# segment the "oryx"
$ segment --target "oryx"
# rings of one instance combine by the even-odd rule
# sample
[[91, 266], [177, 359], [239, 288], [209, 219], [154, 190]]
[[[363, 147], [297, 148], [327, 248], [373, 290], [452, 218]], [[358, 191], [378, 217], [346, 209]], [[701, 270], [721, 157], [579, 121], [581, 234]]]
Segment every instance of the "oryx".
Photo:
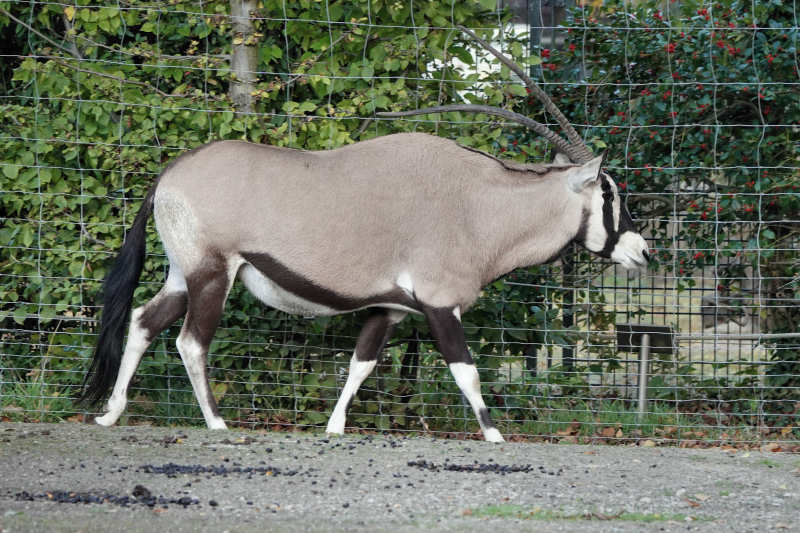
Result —
[[[380, 137], [327, 151], [312, 152], [233, 141], [214, 142], [184, 154], [171, 163], [148, 193], [105, 282], [104, 303], [97, 345], [82, 398], [96, 402], [104, 397], [116, 377], [106, 414], [95, 419], [100, 425], [114, 425], [125, 408], [128, 385], [150, 341], [180, 317], [185, 319], [176, 343], [208, 427], [225, 429], [206, 375], [207, 352], [233, 281], [239, 277], [253, 294], [268, 305], [287, 312], [308, 315], [332, 315], [373, 307], [357, 341], [349, 375], [327, 426], [328, 433], [343, 433], [346, 409], [363, 381], [370, 374], [394, 326], [408, 313], [424, 314], [440, 351], [476, 415], [486, 440], [502, 442], [481, 396], [478, 373], [466, 345], [460, 316], [475, 302], [483, 285], [517, 268], [549, 261], [573, 241], [631, 268], [645, 266], [649, 247], [638, 233], [611, 177], [602, 170], [602, 157], [595, 157], [543, 91], [516, 65], [469, 30], [463, 29], [518, 74], [558, 121], [570, 142], [526, 117], [501, 109], [482, 106], [447, 106], [402, 113], [419, 114], [457, 109], [498, 115], [522, 123], [546, 137], [563, 156], [554, 165], [525, 165], [511, 163], [432, 135], [404, 133]], [[165, 285], [152, 300], [130, 312], [145, 254], [145, 228], [151, 212], [168, 257], [169, 270]], [[132, 318], [124, 352], [122, 345], [128, 314]]]

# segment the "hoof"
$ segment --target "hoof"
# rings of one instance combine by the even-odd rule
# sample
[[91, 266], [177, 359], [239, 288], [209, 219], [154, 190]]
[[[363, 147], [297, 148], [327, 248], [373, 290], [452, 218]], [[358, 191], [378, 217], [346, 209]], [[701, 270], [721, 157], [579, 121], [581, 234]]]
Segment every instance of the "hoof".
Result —
[[111, 412], [106, 414], [98, 417], [94, 417], [93, 422], [98, 425], [106, 427], [110, 427], [116, 423], [119, 417], [114, 415]]
[[495, 428], [490, 428], [485, 431], [484, 435], [486, 442], [501, 443], [506, 442], [502, 436], [499, 431]]
[[226, 430], [228, 429], [225, 422], [220, 418], [218, 419], [213, 419], [208, 421], [207, 424], [208, 429], [215, 430]]

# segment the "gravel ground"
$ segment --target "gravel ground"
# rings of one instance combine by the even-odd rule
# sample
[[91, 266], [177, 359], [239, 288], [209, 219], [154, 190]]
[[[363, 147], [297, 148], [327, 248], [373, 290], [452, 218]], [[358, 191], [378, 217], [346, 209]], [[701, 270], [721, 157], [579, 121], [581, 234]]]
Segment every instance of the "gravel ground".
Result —
[[505, 531], [800, 531], [800, 455], [684, 449], [513, 443], [498, 444], [413, 437], [349, 435], [330, 439], [323, 434], [238, 431], [217, 432], [185, 428], [122, 427], [108, 428], [75, 424], [28, 424], [0, 423], [0, 532], [138, 532], [255, 531], [288, 532], [359, 531], [400, 533], [423, 530], [468, 532]]

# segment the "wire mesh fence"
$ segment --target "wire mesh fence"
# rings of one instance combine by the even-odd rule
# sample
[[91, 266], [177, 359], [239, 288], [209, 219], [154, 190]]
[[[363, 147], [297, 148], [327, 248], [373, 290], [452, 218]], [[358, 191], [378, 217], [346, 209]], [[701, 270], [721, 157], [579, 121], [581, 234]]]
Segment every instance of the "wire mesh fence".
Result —
[[[550, 158], [549, 147], [513, 125], [458, 113], [387, 121], [374, 113], [459, 101], [488, 101], [552, 123], [516, 80], [456, 28], [460, 24], [478, 29], [528, 70], [595, 150], [609, 149], [607, 163], [651, 245], [654, 262], [646, 272], [632, 274], [575, 246], [565, 250], [554, 264], [516, 271], [488, 286], [463, 321], [493, 417], [506, 436], [578, 442], [649, 440], [707, 445], [799, 441], [800, 343], [798, 301], [800, 194], [797, 11], [795, 4], [609, 2], [555, 7], [543, 2], [430, 3], [233, 1], [172, 2], [168, 7], [139, 1], [97, 3], [79, 2], [6, 2], [0, 5], [2, 40], [2, 144], [0, 316], [0, 398], [2, 419], [78, 420], [88, 411], [74, 402], [95, 343], [101, 282], [145, 194], [165, 165], [178, 154], [212, 140], [231, 138], [304, 149], [326, 149], [397, 131], [428, 131], [505, 158], [541, 162]], [[237, 285], [232, 293], [209, 356], [211, 384], [224, 418], [232, 424], [270, 428], [323, 427], [343, 385], [364, 312], [332, 318], [295, 317], [265, 307]], [[364, 383], [348, 415], [349, 428], [475, 437], [478, 427], [419, 316], [410, 316], [399, 326], [373, 376]], [[203, 420], [174, 344], [180, 322], [156, 339], [134, 378], [126, 415], [128, 423], [201, 424]], [[640, 404], [640, 349], [623, 349], [616, 340], [622, 323], [671, 327], [670, 350], [653, 350], [648, 364], [646, 405]], [[166, 276], [166, 259], [153, 231], [137, 304], [156, 293]]]

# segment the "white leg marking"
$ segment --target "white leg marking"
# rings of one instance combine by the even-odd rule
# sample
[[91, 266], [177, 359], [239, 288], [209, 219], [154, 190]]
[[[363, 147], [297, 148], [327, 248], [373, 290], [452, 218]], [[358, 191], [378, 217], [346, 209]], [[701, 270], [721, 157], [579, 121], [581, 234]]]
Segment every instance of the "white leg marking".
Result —
[[177, 263], [170, 261], [168, 276], [165, 283], [164, 290], [170, 292], [178, 292], [183, 293], [187, 292], [187, 285], [183, 273]]
[[138, 307], [133, 312], [127, 340], [116, 381], [111, 395], [106, 405], [106, 414], [95, 419], [95, 423], [104, 426], [110, 426], [116, 423], [126, 407], [127, 401], [127, 390], [134, 373], [150, 343], [147, 338], [147, 332], [139, 323], [144, 307]]
[[350, 363], [349, 374], [344, 387], [327, 425], [326, 432], [330, 434], [343, 434], [346, 420], [346, 412], [347, 408], [363, 382], [369, 375], [377, 364], [377, 360], [367, 361], [359, 361], [354, 353]]
[[453, 314], [460, 323], [461, 319], [460, 306], [457, 306], [453, 308]]
[[488, 442], [504, 442], [504, 439], [497, 429], [492, 427], [486, 427], [480, 413], [486, 410], [486, 406], [481, 395], [479, 377], [477, 369], [474, 364], [460, 363], [452, 363], [449, 366], [451, 372], [454, 377], [457, 384], [469, 402], [478, 420], [485, 438]]
[[205, 364], [205, 351], [200, 344], [184, 332], [180, 333], [176, 343], [203, 415], [209, 429], [226, 429], [226, 425], [223, 419], [213, 412], [209, 398], [210, 390], [207, 378]]
[[500, 443], [505, 442], [505, 441], [500, 432], [495, 428], [494, 427], [483, 430], [485, 439], [487, 442]]

